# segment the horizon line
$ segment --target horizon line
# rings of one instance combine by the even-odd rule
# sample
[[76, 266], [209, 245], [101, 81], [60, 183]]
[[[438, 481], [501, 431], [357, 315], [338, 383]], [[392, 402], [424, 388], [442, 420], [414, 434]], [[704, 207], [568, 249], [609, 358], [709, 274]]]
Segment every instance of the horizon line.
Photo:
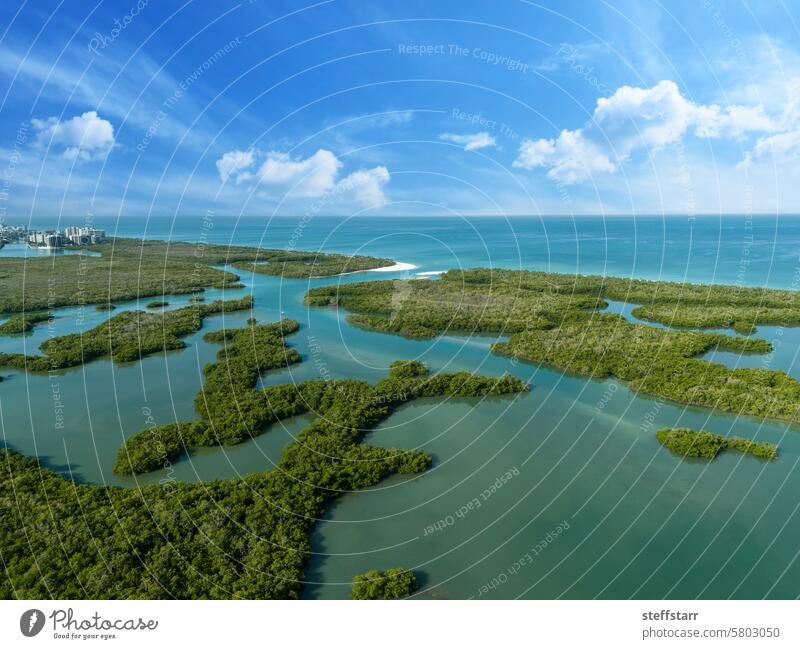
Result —
[[[363, 214], [353, 215], [331, 214], [319, 214], [311, 216], [303, 214], [275, 214], [271, 215], [245, 214], [215, 214], [211, 218], [265, 219], [278, 218], [338, 218], [343, 219], [362, 218], [366, 219], [385, 218], [441, 218], [445, 219], [492, 218], [498, 219], [509, 218], [681, 218], [685, 219], [717, 217], [739, 217], [752, 218], [775, 217], [799, 217], [800, 212], [756, 212], [752, 213], [738, 212], [703, 212], [694, 214], [676, 213], [587, 213], [565, 214], [557, 213], [535, 214], [444, 214], [440, 215], [428, 214]], [[159, 219], [208, 218], [206, 214], [198, 213], [178, 215], [156, 214], [150, 215], [130, 214], [126, 215], [98, 214], [91, 215], [91, 219], [115, 219], [138, 218]], [[75, 219], [85, 219], [86, 215], [72, 215], [54, 216], [41, 214], [37, 215], [20, 216], [6, 215], [0, 223], [0, 228], [10, 220], [19, 221], [38, 219], [54, 219], [58, 220]]]

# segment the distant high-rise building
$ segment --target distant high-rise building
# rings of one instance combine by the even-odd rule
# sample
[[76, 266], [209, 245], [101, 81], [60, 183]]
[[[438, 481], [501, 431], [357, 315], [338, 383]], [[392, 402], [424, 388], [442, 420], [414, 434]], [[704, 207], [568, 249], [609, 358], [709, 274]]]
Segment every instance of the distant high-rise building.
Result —
[[86, 245], [103, 242], [105, 236], [105, 231], [103, 230], [90, 227], [79, 227], [71, 226], [64, 229], [65, 237], [74, 245]]
[[61, 234], [57, 233], [49, 233], [44, 236], [44, 245], [49, 248], [62, 248], [64, 244], [64, 239]]

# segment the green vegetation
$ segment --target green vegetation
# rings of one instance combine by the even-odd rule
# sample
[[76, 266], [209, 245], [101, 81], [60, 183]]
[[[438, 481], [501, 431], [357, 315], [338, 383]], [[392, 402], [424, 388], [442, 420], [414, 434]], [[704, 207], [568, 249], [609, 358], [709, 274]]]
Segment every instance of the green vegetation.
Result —
[[613, 376], [628, 383], [632, 389], [680, 402], [750, 415], [795, 420], [800, 418], [800, 383], [783, 372], [764, 369], [732, 369], [696, 357], [719, 348], [743, 353], [766, 353], [772, 350], [768, 341], [685, 330], [666, 330], [629, 322], [619, 315], [598, 312], [607, 306], [605, 298], [645, 303], [655, 319], [666, 319], [666, 309], [680, 312], [688, 303], [699, 314], [701, 304], [708, 314], [702, 325], [719, 326], [723, 313], [735, 315], [738, 329], [749, 328], [757, 322], [790, 322], [800, 311], [800, 296], [798, 292], [653, 282], [596, 277], [575, 277], [535, 272], [479, 269], [447, 272], [438, 280], [401, 280], [366, 282], [316, 288], [307, 292], [305, 303], [315, 306], [337, 306], [350, 310], [349, 322], [379, 331], [426, 338], [443, 333], [490, 333], [510, 336], [509, 341], [494, 343], [493, 351], [527, 361], [546, 363], [577, 374], [599, 378]]
[[44, 312], [31, 313], [17, 314], [12, 316], [0, 326], [0, 335], [12, 335], [26, 333], [32, 330], [36, 324], [47, 321], [52, 317], [50, 313]]
[[167, 307], [170, 303], [167, 301], [152, 301], [146, 305], [147, 310], [148, 309], [155, 309]]
[[98, 303], [95, 307], [97, 311], [110, 311], [115, 309], [116, 308], [114, 304], [110, 303]]
[[290, 386], [279, 386], [262, 391], [255, 388], [259, 375], [265, 371], [299, 363], [301, 359], [298, 353], [285, 345], [284, 336], [296, 332], [299, 327], [297, 321], [285, 320], [279, 323], [210, 332], [203, 336], [205, 340], [224, 344], [216, 362], [208, 364], [203, 368], [204, 386], [195, 399], [195, 407], [200, 416], [200, 421], [167, 424], [160, 427], [146, 429], [128, 438], [119, 450], [114, 471], [122, 475], [132, 475], [160, 468], [190, 448], [223, 444], [235, 444], [260, 433], [265, 426], [278, 420], [306, 412], [310, 408], [304, 391]]
[[204, 336], [205, 340], [224, 344], [217, 361], [203, 367], [204, 384], [194, 401], [199, 420], [146, 429], [128, 438], [118, 452], [114, 472], [123, 475], [133, 475], [160, 468], [193, 448], [239, 443], [262, 433], [266, 427], [277, 421], [309, 412], [342, 425], [347, 425], [341, 414], [342, 398], [363, 412], [375, 411], [365, 419], [370, 423], [376, 416], [385, 417], [391, 409], [408, 400], [424, 396], [477, 396], [514, 393], [527, 389], [524, 383], [508, 375], [498, 378], [479, 377], [466, 372], [428, 376], [428, 368], [416, 361], [401, 361], [392, 364], [389, 376], [373, 387], [363, 381], [347, 380], [328, 381], [317, 380], [257, 388], [260, 373], [300, 362], [299, 354], [285, 345], [284, 337], [298, 331], [297, 321], [285, 320], [278, 323], [210, 332]]
[[375, 569], [354, 577], [351, 598], [355, 600], [383, 600], [407, 598], [415, 592], [419, 587], [418, 581], [413, 572], [402, 568], [393, 568], [381, 573]]
[[725, 437], [705, 430], [697, 431], [686, 428], [666, 428], [658, 431], [656, 435], [659, 442], [681, 456], [713, 459], [724, 449], [729, 449], [751, 454], [757, 457], [770, 460], [776, 459], [778, 449], [776, 445], [765, 442], [760, 443], [740, 437]]
[[167, 312], [149, 313], [142, 311], [124, 311], [88, 331], [51, 338], [40, 344], [40, 350], [46, 355], [40, 356], [0, 353], [0, 367], [7, 367], [37, 372], [44, 372], [78, 366], [95, 359], [108, 356], [117, 362], [133, 361], [147, 355], [162, 351], [182, 349], [186, 344], [180, 339], [199, 330], [205, 317], [219, 313], [246, 310], [252, 308], [252, 296], [236, 300], [220, 301], [201, 305], [193, 305]]
[[[564, 274], [496, 269], [449, 270], [436, 281], [424, 279], [371, 282], [314, 288], [306, 296], [307, 303], [314, 306], [338, 305], [354, 311], [353, 322], [388, 332], [429, 337], [441, 331], [500, 332], [513, 333], [533, 328], [547, 328], [560, 325], [563, 311], [604, 309], [608, 299], [642, 305], [633, 311], [636, 317], [670, 325], [709, 328], [730, 327], [741, 333], [751, 334], [757, 324], [800, 325], [800, 292], [796, 291], [717, 285], [702, 285], [594, 276], [576, 276]], [[425, 317], [432, 306], [436, 312]]]
[[368, 257], [349, 257], [319, 253], [292, 252], [245, 247], [117, 238], [86, 248], [101, 255], [56, 255], [45, 258], [0, 258], [0, 313], [46, 311], [63, 306], [105, 303], [166, 295], [175, 295], [201, 292], [207, 288], [241, 288], [238, 275], [213, 267], [238, 262], [266, 262], [270, 269], [258, 267], [257, 272], [297, 277], [335, 274], [336, 269], [354, 270], [385, 265], [392, 262]]
[[150, 428], [140, 432], [128, 439], [123, 447], [118, 452], [114, 472], [121, 475], [131, 475], [159, 469], [169, 466], [173, 462], [183, 453], [188, 451], [187, 447], [198, 446], [207, 432], [207, 427], [200, 422], [178, 422]]
[[236, 261], [232, 265], [238, 269], [269, 275], [274, 275], [292, 278], [302, 278], [325, 277], [368, 270], [392, 265], [393, 261], [389, 259], [364, 256], [356, 256], [333, 254], [312, 253], [295, 251], [273, 251], [261, 250], [256, 261]]
[[[394, 364], [388, 377], [374, 386], [358, 381], [302, 383], [302, 399], [314, 398], [313, 408], [324, 412], [286, 447], [276, 469], [239, 479], [190, 484], [171, 481], [132, 489], [74, 484], [9, 449], [0, 450], [0, 555], [5, 569], [0, 574], [0, 597], [33, 599], [178, 598], [298, 598], [306, 561], [310, 555], [309, 532], [330, 501], [346, 491], [366, 488], [395, 473], [417, 473], [428, 468], [432, 459], [423, 452], [367, 446], [359, 441], [364, 433], [386, 417], [397, 404], [420, 396], [506, 394], [527, 389], [518, 379], [481, 377], [466, 373], [426, 376], [420, 364]], [[269, 334], [248, 328], [214, 333], [231, 359], [232, 372], [258, 372], [258, 367], [243, 367], [240, 361], [249, 353], [240, 347], [245, 340]], [[413, 583], [407, 576], [388, 572], [383, 595], [402, 596]], [[272, 359], [278, 345], [265, 352], [259, 342], [251, 360]], [[175, 426], [177, 435], [192, 435], [192, 424]], [[283, 386], [283, 395], [288, 401], [299, 386]], [[278, 322], [270, 335], [292, 328]]]
[[632, 315], [640, 319], [681, 327], [710, 328], [729, 328], [746, 335], [755, 333], [757, 324], [767, 324], [791, 327], [800, 325], [800, 311], [796, 307], [786, 308], [786, 305], [768, 307], [768, 303], [754, 306], [732, 306], [724, 303], [708, 305], [700, 303], [662, 304], [654, 304], [633, 308]]
[[791, 419], [797, 416], [800, 405], [800, 383], [782, 372], [760, 369], [731, 369], [722, 365], [697, 359], [698, 355], [716, 348], [742, 352], [769, 351], [771, 346], [765, 341], [697, 332], [667, 331], [630, 323], [615, 315], [595, 314], [577, 322], [566, 322], [559, 327], [546, 330], [534, 330], [513, 335], [508, 342], [495, 343], [492, 348], [499, 353], [526, 360], [546, 363], [573, 373], [599, 378], [613, 376], [628, 383], [634, 391], [657, 395], [674, 401], [756, 416]]
[[765, 442], [758, 443], [745, 438], [735, 437], [733, 438], [726, 438], [726, 448], [744, 453], [748, 453], [760, 458], [772, 460], [777, 459], [778, 455], [778, 445]]
[[[371, 487], [392, 474], [423, 472], [432, 458], [420, 451], [372, 447], [362, 443], [362, 436], [402, 404], [420, 397], [516, 394], [528, 387], [514, 376], [484, 377], [467, 372], [433, 375], [418, 361], [397, 361], [376, 385], [354, 380], [314, 381], [258, 388], [260, 374], [301, 361], [284, 339], [299, 328], [295, 321], [208, 332], [204, 339], [221, 345], [216, 361], [204, 367], [204, 386], [195, 399], [196, 419], [149, 428], [129, 438], [119, 452], [114, 470], [125, 476], [162, 468], [193, 448], [238, 443], [258, 434], [275, 421], [310, 412], [318, 416], [284, 450], [276, 468], [240, 479], [191, 484], [172, 481], [130, 489], [76, 484], [7, 448], [0, 452], [0, 598], [298, 598], [310, 549], [309, 534], [329, 503], [344, 492]], [[351, 322], [382, 331], [426, 338], [446, 332], [487, 332], [511, 337], [494, 345], [495, 351], [589, 376], [616, 376], [638, 390], [681, 401], [743, 413], [797, 419], [800, 384], [783, 373], [759, 369], [732, 370], [696, 357], [715, 348], [762, 353], [772, 349], [767, 341], [688, 331], [665, 331], [599, 312], [610, 298], [640, 303], [638, 316], [671, 323], [674, 310], [702, 326], [730, 326], [749, 332], [757, 323], [790, 323], [800, 309], [798, 293], [504, 271], [450, 271], [438, 281], [406, 280], [358, 283], [310, 290], [305, 301], [316, 306], [337, 305], [352, 311]], [[210, 266], [238, 261], [240, 267], [257, 262], [256, 271], [301, 278], [354, 270], [344, 263], [316, 264], [308, 259], [253, 256], [253, 248], [205, 247], [198, 267], [196, 245], [118, 240], [98, 247], [102, 258], [66, 256], [28, 260], [34, 280], [12, 277], [5, 259], [0, 259], [0, 309], [10, 311], [202, 291], [207, 286], [231, 286], [237, 277]], [[0, 365], [44, 371], [76, 365], [101, 356], [128, 361], [156, 351], [183, 347], [182, 337], [199, 330], [206, 314], [252, 307], [250, 298], [238, 301], [200, 304], [165, 312], [123, 312], [88, 332], [53, 339], [40, 346], [45, 356], [0, 355]], [[658, 431], [659, 441], [684, 456], [713, 458], [725, 448], [773, 459], [778, 455], [776, 446], [680, 428]], [[417, 587], [415, 574], [400, 568], [370, 572], [354, 578], [354, 599], [408, 597]], [[46, 282], [53, 275], [58, 288], [56, 305]]]

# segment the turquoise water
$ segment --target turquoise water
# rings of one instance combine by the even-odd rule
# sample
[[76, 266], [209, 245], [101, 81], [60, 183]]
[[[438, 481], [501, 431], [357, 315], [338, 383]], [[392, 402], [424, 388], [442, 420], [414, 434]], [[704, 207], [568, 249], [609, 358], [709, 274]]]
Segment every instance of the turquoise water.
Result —
[[[444, 336], [431, 341], [416, 341], [354, 329], [334, 309], [306, 309], [301, 300], [309, 286], [374, 279], [388, 279], [457, 267], [487, 266], [792, 288], [800, 265], [800, 218], [742, 218], [564, 218], [462, 219], [416, 218], [214, 219], [211, 231], [198, 219], [94, 220], [111, 234], [379, 255], [418, 266], [408, 273], [360, 274], [309, 282], [243, 274], [245, 289], [208, 292], [208, 299], [253, 294], [259, 321], [298, 318], [303, 328], [288, 340], [304, 356], [302, 365], [263, 376], [264, 384], [330, 377], [378, 380], [397, 358], [420, 358], [439, 371], [473, 370], [496, 376], [508, 371], [532, 383], [531, 393], [512, 398], [424, 400], [402, 407], [367, 438], [373, 444], [421, 448], [434, 455], [434, 467], [423, 476], [397, 476], [369, 490], [340, 497], [315, 529], [305, 597], [346, 597], [354, 574], [401, 565], [422, 575], [421, 598], [527, 598], [795, 597], [799, 594], [800, 431], [785, 424], [732, 416], [638, 397], [615, 381], [592, 381], [490, 354], [492, 338]], [[161, 423], [191, 417], [202, 366], [213, 359], [218, 348], [201, 340], [206, 330], [243, 324], [245, 313], [208, 318], [204, 331], [186, 339], [188, 348], [123, 366], [100, 361], [49, 377], [5, 371], [0, 390], [0, 421], [5, 443], [80, 481], [134, 486], [135, 482], [110, 473], [120, 441], [145, 427], [147, 415]], [[174, 464], [173, 471], [150, 474], [139, 481], [223, 479], [273, 467], [283, 448], [310, 420], [304, 417], [278, 424], [254, 440], [235, 447], [203, 450]], [[660, 426], [683, 425], [780, 443], [781, 455], [774, 464], [728, 452], [712, 463], [682, 461], [660, 447], [653, 434]], [[800, 330], [763, 327], [755, 334], [776, 341], [774, 354], [745, 356], [714, 351], [706, 357], [730, 366], [779, 368], [799, 378]], [[27, 336], [0, 338], [0, 350], [33, 352], [47, 337], [88, 329], [112, 315], [89, 308], [59, 310], [52, 326], [39, 327]], [[609, 309], [629, 317], [633, 306], [615, 302]], [[171, 309], [185, 304], [185, 298], [167, 296]], [[33, 227], [55, 226], [55, 221], [41, 221]], [[56, 401], [63, 411], [63, 421], [56, 418]]]
[[13, 241], [0, 248], [0, 257], [21, 257], [32, 258], [78, 254], [89, 256], [99, 256], [99, 253], [76, 250], [72, 250], [68, 248], [57, 249], [35, 248], [31, 248], [23, 241]]

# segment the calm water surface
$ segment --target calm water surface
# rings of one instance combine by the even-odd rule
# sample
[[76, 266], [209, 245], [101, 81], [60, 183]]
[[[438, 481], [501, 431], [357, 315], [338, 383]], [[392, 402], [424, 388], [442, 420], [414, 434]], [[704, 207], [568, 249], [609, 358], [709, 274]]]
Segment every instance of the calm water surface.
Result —
[[[527, 218], [499, 219], [384, 218], [246, 219], [215, 219], [211, 230], [199, 219], [94, 219], [111, 234], [379, 255], [418, 266], [409, 274], [362, 274], [324, 280], [287, 280], [243, 273], [244, 290], [207, 292], [207, 300], [253, 294], [259, 321], [296, 318], [303, 328], [288, 340], [303, 355], [304, 364], [262, 377], [265, 384], [329, 377], [379, 380], [396, 358], [418, 358], [440, 371], [472, 370], [492, 375], [510, 372], [532, 383], [531, 393], [509, 398], [421, 400], [400, 408], [367, 438], [371, 444], [425, 449], [434, 456], [434, 467], [421, 477], [397, 476], [373, 488], [339, 498], [315, 529], [305, 597], [348, 597], [351, 577], [368, 569], [406, 566], [422, 575], [421, 598], [798, 597], [799, 591], [800, 431], [785, 424], [721, 414], [636, 396], [616, 381], [591, 381], [490, 354], [491, 338], [440, 337], [429, 342], [356, 330], [332, 309], [307, 310], [301, 299], [310, 286], [375, 279], [389, 279], [451, 268], [486, 266], [796, 289], [800, 252], [800, 218], [734, 218]], [[79, 481], [133, 486], [137, 483], [110, 472], [120, 441], [145, 427], [147, 412], [160, 424], [193, 417], [193, 399], [201, 384], [200, 368], [214, 359], [218, 347], [202, 341], [205, 331], [244, 324], [245, 314], [209, 317], [202, 332], [186, 338], [187, 349], [119, 366], [103, 360], [49, 377], [6, 371], [0, 389], [0, 420], [6, 444]], [[232, 477], [273, 468], [285, 446], [311, 419], [301, 417], [275, 425], [257, 439], [234, 447], [204, 450], [175, 463], [173, 478], [190, 481]], [[780, 443], [780, 459], [772, 464], [728, 452], [712, 463], [679, 460], [656, 443], [654, 430], [675, 424]], [[731, 366], [780, 368], [799, 379], [800, 330], [763, 327], [755, 335], [776, 341], [773, 355], [708, 354], [705, 358]], [[111, 316], [90, 307], [58, 310], [52, 327], [38, 327], [29, 336], [0, 337], [0, 350], [33, 353], [50, 336], [86, 330]], [[629, 318], [634, 305], [612, 303], [608, 309]], [[64, 426], [56, 422], [54, 402], [63, 404]], [[186, 298], [167, 296], [171, 309], [186, 305]], [[155, 298], [118, 305], [118, 309], [140, 307]], [[168, 476], [153, 472], [138, 481], [155, 482]], [[59, 225], [48, 219], [32, 227]]]

